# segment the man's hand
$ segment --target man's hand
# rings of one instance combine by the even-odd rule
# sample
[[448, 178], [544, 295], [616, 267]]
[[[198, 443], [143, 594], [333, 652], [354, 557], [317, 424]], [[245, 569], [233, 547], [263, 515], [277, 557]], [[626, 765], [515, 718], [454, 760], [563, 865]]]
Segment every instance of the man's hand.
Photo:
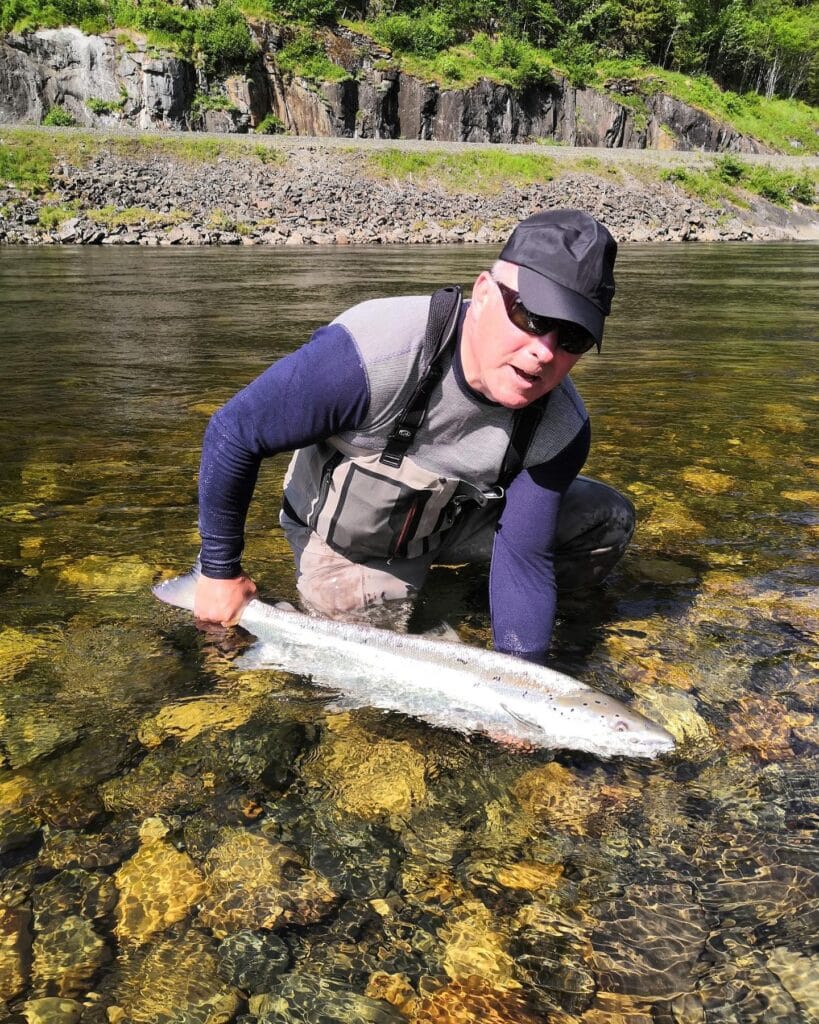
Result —
[[257, 589], [252, 579], [244, 574], [234, 579], [216, 579], [200, 576], [197, 582], [194, 598], [194, 616], [199, 622], [217, 624], [227, 627], [237, 624], [245, 605], [256, 596]]

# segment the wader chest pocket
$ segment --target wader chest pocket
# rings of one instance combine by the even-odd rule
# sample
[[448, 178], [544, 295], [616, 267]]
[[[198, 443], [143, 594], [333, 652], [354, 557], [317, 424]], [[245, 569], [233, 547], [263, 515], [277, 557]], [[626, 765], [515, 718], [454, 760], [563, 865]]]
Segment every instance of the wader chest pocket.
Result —
[[430, 538], [447, 525], [445, 511], [458, 484], [421, 469], [405, 460], [400, 471], [401, 477], [411, 476], [413, 480], [396, 479], [357, 460], [344, 462], [336, 468], [315, 521], [315, 530], [336, 550], [357, 560], [368, 558], [415, 557], [429, 550]]

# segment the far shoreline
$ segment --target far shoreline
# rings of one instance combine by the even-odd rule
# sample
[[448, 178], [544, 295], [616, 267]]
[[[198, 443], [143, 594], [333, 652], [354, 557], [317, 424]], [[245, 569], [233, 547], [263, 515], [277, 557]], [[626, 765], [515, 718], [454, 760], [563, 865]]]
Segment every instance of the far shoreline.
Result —
[[[576, 205], [606, 223], [620, 242], [819, 240], [819, 209], [790, 200], [785, 186], [815, 193], [819, 158], [652, 150], [606, 150], [556, 146], [428, 142], [296, 136], [221, 135], [185, 132], [94, 131], [0, 124], [0, 245], [355, 245], [501, 243], [515, 222], [543, 208]], [[760, 190], [781, 200], [773, 203]]]

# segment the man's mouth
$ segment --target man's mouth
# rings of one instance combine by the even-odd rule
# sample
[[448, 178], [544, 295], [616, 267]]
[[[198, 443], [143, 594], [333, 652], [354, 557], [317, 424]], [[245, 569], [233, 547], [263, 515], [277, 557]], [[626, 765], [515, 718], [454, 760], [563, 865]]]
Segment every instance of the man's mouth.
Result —
[[540, 379], [539, 375], [535, 374], [530, 374], [515, 366], [511, 366], [519, 377], [528, 383], [533, 384], [539, 381]]

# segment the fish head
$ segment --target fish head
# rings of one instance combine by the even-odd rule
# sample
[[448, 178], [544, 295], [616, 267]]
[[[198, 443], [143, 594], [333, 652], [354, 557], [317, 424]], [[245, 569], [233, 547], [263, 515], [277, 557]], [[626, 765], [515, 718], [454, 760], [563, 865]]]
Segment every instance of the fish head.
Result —
[[579, 750], [603, 757], [619, 756], [653, 758], [673, 750], [675, 745], [673, 737], [662, 727], [615, 699], [585, 686], [565, 693], [544, 695], [541, 699], [533, 700], [530, 693], [525, 700], [501, 704], [503, 710], [518, 723], [518, 739], [533, 746]]

